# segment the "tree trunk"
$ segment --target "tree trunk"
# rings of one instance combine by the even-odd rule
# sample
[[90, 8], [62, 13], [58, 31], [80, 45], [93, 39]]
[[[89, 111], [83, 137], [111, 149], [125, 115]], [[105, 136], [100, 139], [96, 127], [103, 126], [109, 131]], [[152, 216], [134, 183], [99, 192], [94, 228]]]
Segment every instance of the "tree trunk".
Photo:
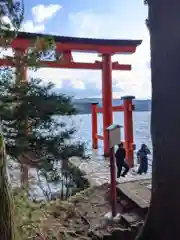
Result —
[[[16, 85], [20, 85], [20, 87], [23, 83], [27, 83], [27, 66], [25, 66], [23, 62], [24, 62], [24, 57], [25, 51], [21, 49], [15, 49], [15, 56], [16, 66], [15, 77], [16, 75], [15, 83]], [[20, 156], [21, 172], [21, 187], [23, 188], [27, 188], [28, 186], [28, 176], [29, 172], [28, 165], [27, 165], [24, 157], [22, 156]], [[25, 129], [25, 133], [26, 132], [28, 136], [29, 134], [29, 130], [27, 129], [29, 128]], [[27, 117], [26, 122], [27, 128], [28, 126], [28, 119]]]
[[28, 166], [24, 165], [26, 164], [21, 164], [21, 174], [20, 172], [21, 176], [20, 175], [21, 179], [21, 187], [27, 190], [29, 181], [29, 176], [28, 178], [29, 173], [28, 175], [29, 171]]
[[10, 188], [7, 177], [7, 167], [6, 169], [7, 160], [4, 142], [3, 137], [0, 133], [0, 239], [5, 240], [14, 240], [15, 238], [14, 223], [13, 218], [14, 212], [13, 205], [13, 201]]
[[150, 29], [151, 51], [152, 90], [152, 105], [151, 128], [153, 148], [152, 188], [152, 197], [148, 216], [144, 227], [137, 238], [139, 240], [180, 240], [180, 175], [180, 0], [149, 0], [149, 19]]

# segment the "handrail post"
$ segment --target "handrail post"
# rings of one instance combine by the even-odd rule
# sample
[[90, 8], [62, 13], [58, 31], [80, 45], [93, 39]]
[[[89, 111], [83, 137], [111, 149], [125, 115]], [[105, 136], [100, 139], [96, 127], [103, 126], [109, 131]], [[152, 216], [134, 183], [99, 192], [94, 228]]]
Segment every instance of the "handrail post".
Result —
[[97, 149], [98, 147], [97, 130], [98, 132], [97, 119], [97, 109], [98, 103], [93, 103], [91, 104], [92, 118], [92, 147], [93, 149]]

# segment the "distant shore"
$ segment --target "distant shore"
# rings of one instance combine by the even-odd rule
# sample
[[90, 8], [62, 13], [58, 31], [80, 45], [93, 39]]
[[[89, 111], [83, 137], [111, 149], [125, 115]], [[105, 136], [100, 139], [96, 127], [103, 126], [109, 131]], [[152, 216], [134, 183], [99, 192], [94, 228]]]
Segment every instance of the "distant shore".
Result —
[[[102, 99], [94, 98], [86, 98], [82, 99], [74, 99], [73, 102], [76, 109], [77, 109], [78, 113], [83, 114], [90, 114], [91, 112], [91, 103], [95, 102], [99, 104], [99, 106], [102, 106]], [[133, 101], [135, 106], [135, 111], [140, 112], [152, 111], [151, 110], [151, 100], [135, 100]], [[118, 106], [122, 104], [122, 100], [118, 99], [113, 99], [113, 106]]]

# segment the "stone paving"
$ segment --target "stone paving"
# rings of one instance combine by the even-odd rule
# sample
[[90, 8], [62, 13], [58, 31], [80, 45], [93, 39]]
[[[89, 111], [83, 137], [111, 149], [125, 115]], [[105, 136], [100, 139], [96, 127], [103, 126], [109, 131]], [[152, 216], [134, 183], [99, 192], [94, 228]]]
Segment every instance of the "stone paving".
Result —
[[[108, 159], [106, 159], [102, 156], [97, 155], [95, 151], [91, 157], [87, 160], [76, 157], [69, 158], [69, 162], [80, 170], [84, 175], [84, 176], [89, 182], [91, 186], [99, 186], [105, 183], [110, 183], [110, 164]], [[137, 165], [136, 167], [130, 170], [126, 177], [122, 177], [119, 179], [117, 179], [117, 183], [124, 183], [128, 182], [139, 181], [141, 185], [142, 184], [149, 189], [151, 189], [151, 173], [148, 173], [144, 175], [137, 175], [136, 173], [137, 169]], [[148, 180], [148, 184], [146, 184], [142, 183], [146, 180]]]

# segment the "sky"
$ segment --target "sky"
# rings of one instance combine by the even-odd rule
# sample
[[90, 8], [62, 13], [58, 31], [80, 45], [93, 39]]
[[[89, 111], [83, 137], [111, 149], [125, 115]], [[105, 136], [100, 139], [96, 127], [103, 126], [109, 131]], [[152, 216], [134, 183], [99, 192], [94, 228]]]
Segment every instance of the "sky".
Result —
[[[132, 64], [132, 71], [113, 71], [113, 98], [119, 98], [126, 95], [133, 95], [139, 99], [147, 99], [151, 97], [150, 65], [149, 34], [145, 24], [145, 20], [147, 16], [147, 6], [144, 6], [143, 0], [82, 0], [24, 0], [25, 4], [25, 17], [22, 26], [22, 30], [27, 32], [44, 33], [57, 35], [95, 38], [118, 39], [143, 39], [142, 45], [137, 48], [136, 54], [130, 55], [117, 55], [113, 56], [113, 60], [118, 61], [123, 64], [129, 63]], [[61, 69], [44, 69], [42, 68], [35, 72], [29, 71], [29, 77], [37, 77], [43, 79], [44, 82], [51, 81], [55, 83], [57, 88], [64, 93], [80, 98], [87, 97], [101, 97], [101, 71]], [[97, 55], [91, 54], [74, 53], [73, 57], [75, 61], [85, 62], [92, 62], [97, 59], [99, 59]]]

